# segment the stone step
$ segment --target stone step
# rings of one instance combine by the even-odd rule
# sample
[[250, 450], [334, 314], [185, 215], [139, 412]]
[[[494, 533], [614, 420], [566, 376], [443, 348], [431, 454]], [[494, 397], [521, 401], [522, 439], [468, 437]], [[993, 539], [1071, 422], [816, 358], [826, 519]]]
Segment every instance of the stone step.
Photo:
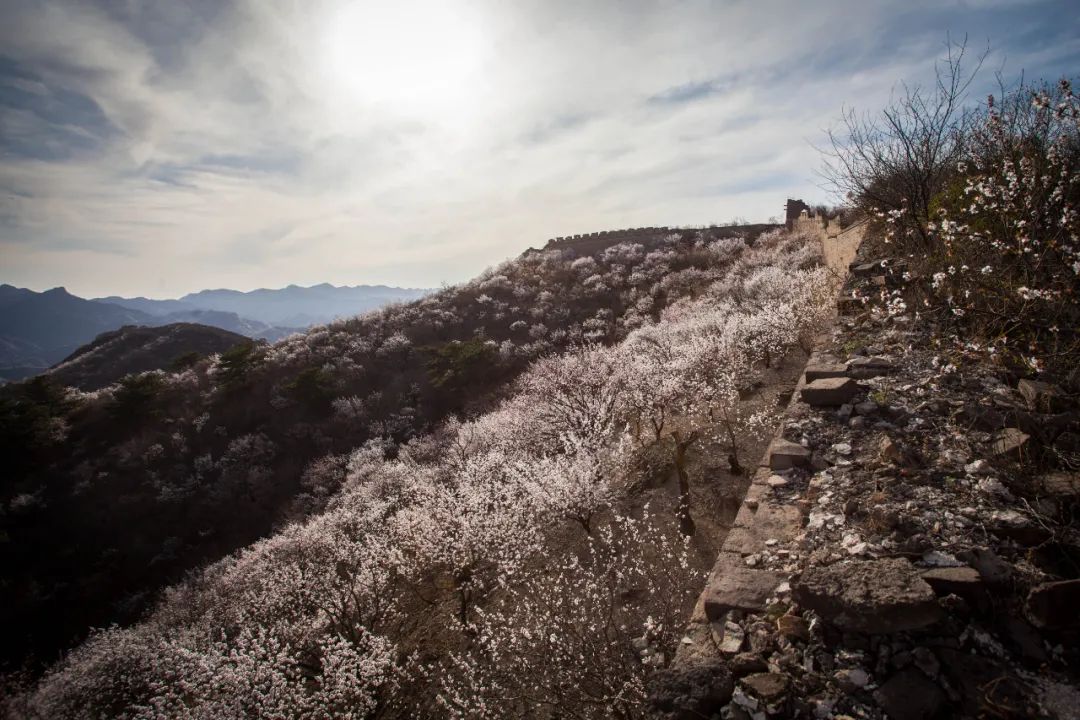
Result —
[[778, 437], [771, 445], [769, 451], [769, 469], [774, 470], [787, 470], [797, 467], [803, 467], [809, 464], [811, 453], [808, 449], [800, 445]]
[[836, 377], [816, 380], [805, 385], [800, 392], [801, 399], [806, 403], [815, 407], [836, 407], [850, 402], [860, 392], [860, 386], [856, 381], [845, 377]]
[[843, 365], [837, 364], [818, 364], [814, 365], [808, 365], [805, 370], [805, 377], [807, 384], [821, 379], [836, 378], [842, 378], [848, 376], [847, 368]]

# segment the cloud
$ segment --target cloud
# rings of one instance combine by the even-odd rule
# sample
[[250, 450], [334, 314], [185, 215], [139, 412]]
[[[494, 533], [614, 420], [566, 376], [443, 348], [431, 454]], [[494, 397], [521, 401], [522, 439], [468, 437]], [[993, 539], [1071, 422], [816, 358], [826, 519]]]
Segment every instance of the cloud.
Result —
[[[1080, 55], [1075, 15], [1066, 2], [867, 3], [842, 0], [817, 4], [811, 14], [800, 3], [690, 0], [556, 4], [543, 1], [445, 0], [401, 0], [417, 25], [395, 28], [377, 9], [342, 12], [343, 0], [245, 0], [221, 1], [14, 0], [0, 29], [0, 265], [4, 281], [41, 288], [62, 284], [84, 294], [178, 295], [205, 287], [374, 282], [424, 287], [461, 279], [556, 235], [627, 226], [708, 223], [738, 215], [760, 220], [780, 212], [785, 196], [825, 199], [813, 180], [818, 159], [811, 145], [845, 104], [873, 109], [884, 103], [897, 80], [927, 81], [948, 32], [979, 45], [988, 37], [1009, 69], [1051, 77], [1074, 68]], [[349, 44], [350, 30], [334, 24], [381, 19], [392, 42], [363, 32], [394, 64]], [[446, 68], [445, 55], [467, 41], [470, 60]], [[394, 86], [395, 78], [417, 82], [423, 72], [424, 97]]]

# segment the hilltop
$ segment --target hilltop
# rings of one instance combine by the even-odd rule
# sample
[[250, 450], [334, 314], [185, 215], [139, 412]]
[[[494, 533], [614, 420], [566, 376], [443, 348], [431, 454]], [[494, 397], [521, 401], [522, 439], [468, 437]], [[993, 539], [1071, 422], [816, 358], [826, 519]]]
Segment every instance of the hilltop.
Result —
[[63, 385], [86, 391], [93, 391], [115, 384], [128, 375], [158, 370], [176, 370], [194, 364], [204, 357], [223, 353], [236, 346], [250, 341], [248, 337], [214, 327], [192, 323], [173, 323], [157, 327], [128, 326], [101, 334], [90, 343], [79, 348], [60, 363], [45, 372], [50, 379]]

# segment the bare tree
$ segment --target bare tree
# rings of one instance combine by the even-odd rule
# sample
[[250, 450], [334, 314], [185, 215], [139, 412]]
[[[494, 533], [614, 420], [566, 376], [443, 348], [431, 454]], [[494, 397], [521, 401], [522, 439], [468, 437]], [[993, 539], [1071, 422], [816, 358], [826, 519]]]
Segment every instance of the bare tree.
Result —
[[929, 240], [926, 227], [934, 198], [947, 184], [963, 154], [965, 133], [972, 115], [965, 103], [968, 91], [989, 52], [981, 54], [971, 70], [966, 69], [967, 37], [960, 44], [947, 40], [945, 57], [935, 64], [935, 82], [932, 88], [901, 84], [890, 103], [880, 114], [859, 113], [853, 108], [845, 108], [839, 126], [827, 130], [828, 143], [822, 151], [826, 159], [821, 173], [828, 188], [866, 212], [892, 211], [907, 216], [913, 236], [925, 246]]

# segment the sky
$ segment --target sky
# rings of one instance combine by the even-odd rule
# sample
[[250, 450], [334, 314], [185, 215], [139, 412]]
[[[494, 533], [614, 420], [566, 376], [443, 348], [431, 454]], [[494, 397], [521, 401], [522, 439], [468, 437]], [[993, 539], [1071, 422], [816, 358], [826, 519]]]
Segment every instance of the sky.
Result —
[[830, 201], [819, 177], [821, 142], [844, 108], [881, 109], [900, 82], [927, 83], [948, 39], [967, 39], [972, 57], [990, 47], [976, 96], [995, 74], [1054, 79], [1080, 68], [1080, 15], [1073, 0], [734, 1], [554, 0], [70, 0], [0, 0], [0, 281], [38, 290], [61, 286], [78, 295], [172, 297], [206, 288], [248, 289], [322, 283], [431, 287], [462, 281], [553, 236], [627, 227], [721, 224], [737, 217], [759, 222], [781, 214], [786, 197]]

